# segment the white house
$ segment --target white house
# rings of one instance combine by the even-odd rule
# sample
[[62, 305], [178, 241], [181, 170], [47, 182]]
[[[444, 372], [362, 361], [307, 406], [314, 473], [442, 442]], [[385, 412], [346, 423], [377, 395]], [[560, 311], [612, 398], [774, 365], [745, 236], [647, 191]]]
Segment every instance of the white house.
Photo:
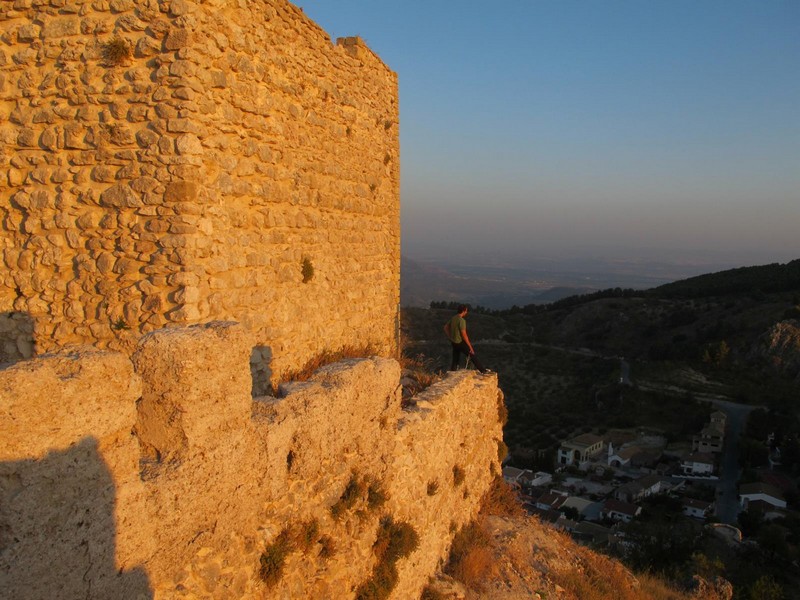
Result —
[[709, 476], [714, 473], [715, 463], [714, 456], [708, 453], [696, 452], [684, 458], [681, 462], [681, 469], [683, 474], [687, 476]]
[[762, 482], [758, 482], [739, 485], [739, 490], [740, 504], [746, 511], [751, 502], [763, 502], [777, 508], [786, 508], [786, 501], [780, 490], [773, 485]]
[[513, 487], [517, 488], [521, 487], [520, 486], [519, 480], [525, 471], [514, 467], [507, 466], [503, 466], [502, 471], [503, 477], [506, 482]]
[[631, 459], [641, 450], [635, 446], [631, 446], [615, 450], [612, 444], [608, 444], [608, 448], [607, 465], [618, 468], [630, 465]]
[[617, 521], [629, 522], [641, 513], [641, 507], [612, 498], [608, 498], [603, 504], [600, 514], [601, 518], [608, 518]]
[[559, 466], [580, 465], [601, 452], [603, 448], [603, 438], [590, 433], [585, 433], [562, 443], [558, 451], [557, 461]]
[[557, 510], [570, 498], [568, 494], [553, 490], [545, 493], [534, 501], [534, 506], [542, 510], [552, 509]]
[[617, 488], [613, 494], [616, 499], [628, 502], [635, 502], [660, 493], [665, 491], [665, 484], [659, 476], [653, 475], [649, 475], [625, 484]]
[[705, 519], [713, 510], [715, 506], [713, 502], [708, 502], [690, 498], [683, 498], [682, 501], [683, 514], [690, 517]]
[[518, 479], [519, 483], [524, 487], [530, 488], [535, 487], [542, 487], [546, 486], [552, 482], [552, 474], [542, 471], [532, 472], [529, 470], [524, 470], [522, 475]]

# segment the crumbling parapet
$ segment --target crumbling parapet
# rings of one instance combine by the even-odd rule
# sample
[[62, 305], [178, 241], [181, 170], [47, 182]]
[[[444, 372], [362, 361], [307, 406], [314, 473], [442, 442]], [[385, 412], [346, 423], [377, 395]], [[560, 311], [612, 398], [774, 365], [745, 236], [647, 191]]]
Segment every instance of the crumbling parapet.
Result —
[[[384, 515], [413, 527], [420, 537], [418, 549], [399, 562], [396, 597], [415, 597], [444, 558], [454, 530], [476, 514], [481, 497], [498, 471], [497, 440], [501, 434], [495, 381], [466, 372], [451, 375], [422, 393], [415, 409], [401, 410], [399, 363], [383, 358], [352, 359], [325, 367], [309, 380], [284, 386], [285, 397], [251, 397], [249, 363], [251, 336], [242, 326], [222, 322], [155, 332], [142, 339], [133, 363], [122, 354], [90, 350], [67, 356], [44, 356], [0, 370], [0, 425], [4, 441], [0, 475], [0, 587], [15, 598], [69, 597], [174, 598], [208, 595], [222, 599], [248, 596], [346, 598], [371, 575], [374, 558], [372, 547]], [[287, 555], [285, 569], [271, 588], [260, 577], [260, 557], [286, 529], [296, 532], [304, 527], [316, 534], [307, 551], [295, 546]], [[148, 402], [172, 406], [178, 422], [156, 422], [168, 413], [148, 409]], [[342, 501], [351, 479], [360, 483], [359, 494], [352, 503]], [[159, 427], [178, 429], [182, 435], [158, 438]], [[438, 481], [437, 493], [430, 494], [430, 481]]]

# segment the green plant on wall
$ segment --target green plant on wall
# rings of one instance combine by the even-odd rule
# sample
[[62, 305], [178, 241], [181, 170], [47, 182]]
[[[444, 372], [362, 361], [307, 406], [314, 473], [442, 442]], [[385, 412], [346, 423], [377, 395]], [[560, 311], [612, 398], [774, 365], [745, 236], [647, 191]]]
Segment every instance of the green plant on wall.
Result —
[[112, 322], [111, 326], [112, 330], [117, 331], [127, 330], [131, 328], [121, 316], [116, 321]]
[[281, 579], [286, 559], [293, 549], [291, 531], [286, 527], [271, 544], [267, 545], [260, 558], [259, 578], [269, 587], [273, 587]]
[[466, 474], [463, 468], [459, 465], [455, 465], [453, 468], [453, 481], [454, 487], [458, 487], [464, 482]]
[[303, 257], [301, 264], [301, 270], [303, 283], [307, 283], [313, 279], [315, 271], [313, 265], [311, 261], [308, 257]]
[[360, 585], [356, 592], [356, 600], [384, 600], [390, 596], [398, 581], [397, 562], [413, 553], [419, 546], [419, 536], [414, 528], [408, 523], [395, 521], [390, 515], [381, 519], [373, 549], [376, 561], [371, 577]]
[[108, 42], [101, 45], [101, 56], [107, 65], [116, 66], [124, 64], [132, 55], [130, 44], [124, 38], [116, 36]]

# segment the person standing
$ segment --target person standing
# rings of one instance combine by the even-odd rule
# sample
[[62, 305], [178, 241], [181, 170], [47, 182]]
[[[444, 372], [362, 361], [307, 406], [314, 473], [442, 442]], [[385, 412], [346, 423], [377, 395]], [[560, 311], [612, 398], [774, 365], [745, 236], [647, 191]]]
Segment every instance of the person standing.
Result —
[[473, 363], [480, 373], [486, 375], [492, 372], [488, 369], [484, 368], [476, 355], [468, 336], [465, 318], [468, 312], [468, 307], [465, 305], [459, 305], [457, 314], [452, 317], [444, 326], [444, 331], [451, 343], [452, 349], [452, 358], [450, 370], [454, 372], [457, 368], [461, 353], [466, 355]]

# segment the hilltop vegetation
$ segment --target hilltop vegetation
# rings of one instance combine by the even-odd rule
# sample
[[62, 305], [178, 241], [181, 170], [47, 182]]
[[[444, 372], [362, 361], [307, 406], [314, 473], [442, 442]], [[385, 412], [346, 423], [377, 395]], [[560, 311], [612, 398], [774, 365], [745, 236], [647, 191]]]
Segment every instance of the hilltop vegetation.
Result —
[[[800, 506], [797, 484], [800, 473], [800, 315], [800, 281], [796, 278], [800, 260], [788, 264], [736, 270], [698, 277], [643, 292], [615, 289], [563, 299], [548, 305], [517, 307], [503, 312], [474, 308], [467, 317], [470, 336], [483, 362], [497, 371], [510, 416], [503, 432], [515, 467], [551, 470], [559, 441], [583, 432], [610, 433], [619, 430], [645, 430], [663, 435], [675, 449], [690, 448], [691, 436], [705, 424], [714, 408], [706, 400], [717, 399], [757, 405], [739, 448], [744, 481], [759, 481], [772, 447], [780, 446], [782, 458], [781, 474], [795, 483], [786, 495], [791, 509]], [[785, 599], [794, 585], [787, 577], [797, 556], [798, 531], [795, 521], [785, 520], [778, 525], [745, 521], [746, 534], [760, 544], [775, 541], [783, 550], [770, 556], [754, 551], [744, 557], [724, 557], [725, 575], [734, 582], [738, 598], [754, 597], [759, 579], [766, 574], [783, 584]], [[444, 370], [449, 364], [450, 350], [441, 328], [455, 308], [449, 303], [435, 303], [431, 309], [403, 309], [404, 351], [424, 357], [434, 368]], [[692, 553], [676, 556], [669, 578], [687, 567]], [[635, 569], [660, 571], [667, 567], [644, 560]], [[630, 384], [621, 382], [623, 365], [629, 366]], [[721, 556], [719, 549], [702, 549], [710, 556]], [[672, 531], [672, 522], [665, 524], [665, 531]]]
[[800, 290], [800, 258], [785, 264], [775, 263], [763, 266], [745, 267], [702, 275], [663, 285], [653, 289], [650, 293], [658, 297], [670, 297], [695, 298], [736, 294], [787, 292]]

